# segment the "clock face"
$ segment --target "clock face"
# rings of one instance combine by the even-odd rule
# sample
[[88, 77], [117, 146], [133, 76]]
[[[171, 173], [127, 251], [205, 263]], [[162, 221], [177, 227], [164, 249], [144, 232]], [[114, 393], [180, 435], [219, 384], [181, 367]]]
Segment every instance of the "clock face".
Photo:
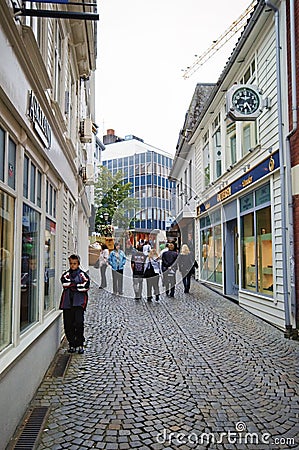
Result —
[[236, 90], [232, 97], [232, 104], [233, 108], [241, 114], [245, 115], [249, 115], [255, 113], [258, 109], [260, 105], [260, 99], [257, 93], [253, 90], [247, 87], [243, 87]]

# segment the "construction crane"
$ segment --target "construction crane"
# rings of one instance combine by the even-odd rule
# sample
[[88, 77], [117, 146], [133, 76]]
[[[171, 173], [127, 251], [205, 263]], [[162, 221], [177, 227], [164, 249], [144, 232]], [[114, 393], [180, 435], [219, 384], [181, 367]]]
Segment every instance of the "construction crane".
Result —
[[183, 78], [186, 79], [191, 76], [222, 47], [240, 30], [246, 25], [247, 21], [255, 6], [258, 0], [254, 0], [240, 16], [231, 25], [216, 41], [213, 41], [213, 43], [204, 53], [197, 57], [197, 58], [192, 65], [183, 70]]

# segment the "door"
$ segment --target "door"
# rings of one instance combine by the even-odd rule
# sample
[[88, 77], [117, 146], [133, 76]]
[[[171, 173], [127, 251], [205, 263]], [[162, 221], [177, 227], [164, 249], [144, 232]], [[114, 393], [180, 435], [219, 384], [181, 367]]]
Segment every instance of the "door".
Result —
[[239, 266], [238, 243], [237, 220], [233, 219], [225, 223], [224, 248], [225, 272], [225, 294], [229, 295], [238, 296], [239, 286]]

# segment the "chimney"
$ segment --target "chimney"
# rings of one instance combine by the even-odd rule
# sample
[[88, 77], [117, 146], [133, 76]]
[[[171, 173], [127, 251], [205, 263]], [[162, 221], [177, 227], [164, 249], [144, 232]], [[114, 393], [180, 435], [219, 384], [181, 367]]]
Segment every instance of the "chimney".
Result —
[[117, 136], [115, 136], [115, 130], [113, 129], [107, 129], [107, 134], [103, 136], [103, 144], [106, 145], [111, 144], [117, 142]]

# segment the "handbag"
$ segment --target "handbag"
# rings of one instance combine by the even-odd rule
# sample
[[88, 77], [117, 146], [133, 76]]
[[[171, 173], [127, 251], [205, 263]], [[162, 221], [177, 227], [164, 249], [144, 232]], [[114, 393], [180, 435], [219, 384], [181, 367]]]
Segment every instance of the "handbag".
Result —
[[151, 262], [150, 262], [148, 267], [146, 269], [144, 273], [144, 277], [146, 278], [150, 278], [155, 276], [156, 274], [152, 265]]
[[168, 277], [174, 277], [176, 273], [176, 272], [173, 268], [169, 268], [168, 272], [167, 276], [168, 274]]
[[98, 258], [95, 263], [94, 266], [94, 268], [98, 269], [100, 266], [100, 259]]

